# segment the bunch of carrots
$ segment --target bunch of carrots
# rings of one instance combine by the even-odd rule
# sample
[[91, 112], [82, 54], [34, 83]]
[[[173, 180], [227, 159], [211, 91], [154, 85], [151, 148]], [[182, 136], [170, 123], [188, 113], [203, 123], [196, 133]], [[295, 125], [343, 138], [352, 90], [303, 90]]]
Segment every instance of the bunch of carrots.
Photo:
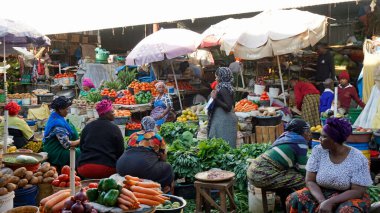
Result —
[[258, 105], [257, 105], [250, 101], [246, 99], [242, 99], [242, 100], [235, 104], [235, 112], [247, 112], [254, 111], [258, 109]]
[[42, 213], [59, 212], [63, 209], [64, 205], [65, 202], [71, 198], [70, 188], [65, 190], [61, 190], [41, 200], [40, 203], [39, 211]]
[[167, 200], [169, 200], [169, 198], [162, 195], [161, 187], [160, 184], [153, 182], [143, 182], [137, 177], [127, 175], [125, 177], [124, 186], [118, 199], [118, 203], [119, 207], [125, 211], [132, 209], [136, 209], [140, 207], [139, 205], [142, 204], [150, 206], [157, 206], [164, 203]]

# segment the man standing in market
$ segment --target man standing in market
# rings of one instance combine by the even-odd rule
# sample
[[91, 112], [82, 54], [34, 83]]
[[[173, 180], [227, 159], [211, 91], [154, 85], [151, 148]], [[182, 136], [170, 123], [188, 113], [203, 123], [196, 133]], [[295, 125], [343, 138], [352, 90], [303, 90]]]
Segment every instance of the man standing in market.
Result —
[[317, 63], [317, 70], [315, 78], [317, 87], [321, 94], [324, 90], [325, 89], [323, 83], [326, 79], [330, 78], [334, 81], [336, 81], [335, 71], [335, 67], [333, 57], [330, 51], [325, 43], [321, 43], [317, 45], [318, 58]]
[[320, 94], [319, 92], [314, 85], [309, 82], [300, 81], [298, 78], [292, 78], [290, 81], [291, 85], [294, 90], [295, 100], [296, 104], [296, 108], [302, 112], [302, 118], [311, 126], [316, 126], [320, 124], [319, 110], [320, 100]]

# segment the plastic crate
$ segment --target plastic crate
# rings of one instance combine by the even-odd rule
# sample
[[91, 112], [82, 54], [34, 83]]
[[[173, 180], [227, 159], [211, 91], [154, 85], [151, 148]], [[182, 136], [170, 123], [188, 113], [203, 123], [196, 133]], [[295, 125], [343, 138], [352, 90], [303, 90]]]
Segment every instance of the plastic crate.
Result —
[[349, 114], [350, 121], [352, 124], [355, 123], [355, 122], [361, 113], [362, 111], [362, 109], [358, 109], [353, 108], [349, 109], [348, 116]]

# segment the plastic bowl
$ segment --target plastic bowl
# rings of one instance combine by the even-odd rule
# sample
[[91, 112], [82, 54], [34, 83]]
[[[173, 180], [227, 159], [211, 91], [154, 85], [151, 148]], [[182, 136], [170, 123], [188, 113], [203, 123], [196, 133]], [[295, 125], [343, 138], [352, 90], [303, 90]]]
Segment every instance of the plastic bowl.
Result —
[[178, 202], [180, 203], [180, 207], [173, 209], [156, 209], [156, 211], [154, 212], [169, 213], [181, 213], [184, 208], [186, 207], [187, 203], [182, 197], [178, 197], [173, 195], [164, 194], [164, 196], [169, 197], [171, 202]]

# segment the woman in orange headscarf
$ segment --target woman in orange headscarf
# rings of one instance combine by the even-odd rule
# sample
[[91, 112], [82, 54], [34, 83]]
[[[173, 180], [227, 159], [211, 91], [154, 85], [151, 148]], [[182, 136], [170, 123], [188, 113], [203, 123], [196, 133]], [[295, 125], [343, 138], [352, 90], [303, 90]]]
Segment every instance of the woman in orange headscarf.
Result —
[[[14, 102], [10, 102], [5, 106], [5, 110], [8, 110], [9, 115], [8, 122], [8, 127], [9, 135], [13, 136], [14, 144], [17, 148], [21, 148], [25, 146], [28, 142], [29, 141], [33, 140], [34, 136], [34, 133], [28, 125], [25, 120], [19, 117], [18, 115], [21, 109], [21, 108], [18, 104]], [[4, 127], [4, 122], [2, 122], [1, 125], [2, 126], [1, 130], [3, 131]]]

